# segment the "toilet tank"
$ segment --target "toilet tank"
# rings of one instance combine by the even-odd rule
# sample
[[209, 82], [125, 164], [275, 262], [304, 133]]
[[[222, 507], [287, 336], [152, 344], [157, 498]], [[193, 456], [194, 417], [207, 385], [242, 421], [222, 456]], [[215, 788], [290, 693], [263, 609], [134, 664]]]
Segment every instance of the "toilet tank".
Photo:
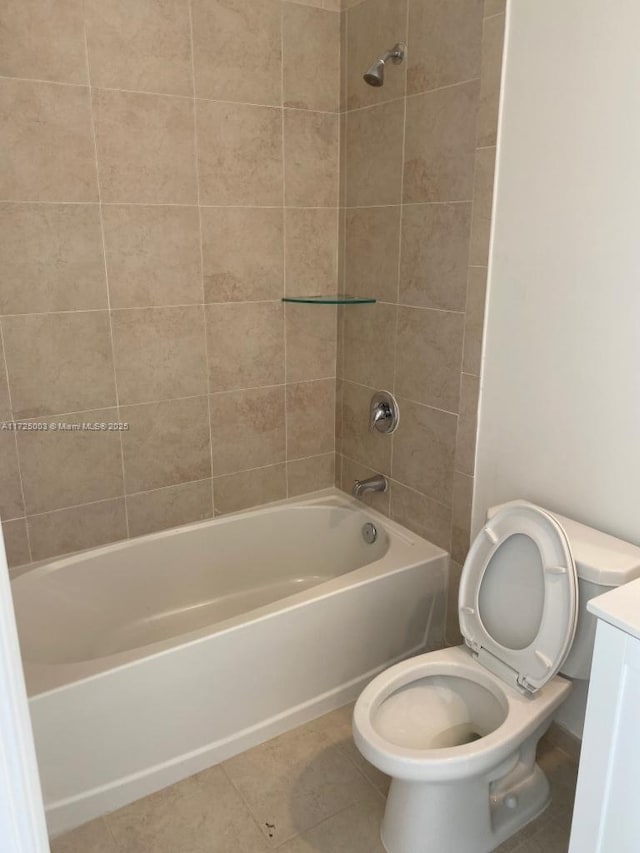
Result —
[[[640, 548], [624, 541], [562, 516], [552, 511], [548, 511], [562, 526], [567, 536], [576, 566], [578, 577], [578, 618], [575, 636], [569, 653], [560, 670], [561, 674], [574, 679], [589, 679], [596, 629], [596, 617], [587, 611], [587, 604], [589, 600], [614, 588], [640, 577]], [[490, 508], [487, 515], [490, 519], [501, 507]]]
[[561, 674], [576, 679], [589, 679], [597, 618], [587, 611], [587, 601], [613, 588], [640, 577], [640, 548], [624, 541], [562, 516], [556, 513], [552, 513], [565, 530], [573, 555], [577, 570], [579, 599], [577, 628], [571, 650], [560, 670]]

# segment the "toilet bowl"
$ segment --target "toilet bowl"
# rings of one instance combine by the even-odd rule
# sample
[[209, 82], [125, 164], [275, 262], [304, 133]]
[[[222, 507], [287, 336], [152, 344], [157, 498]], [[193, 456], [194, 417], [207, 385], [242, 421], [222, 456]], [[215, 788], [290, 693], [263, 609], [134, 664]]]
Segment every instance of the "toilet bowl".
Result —
[[366, 759], [392, 778], [380, 835], [387, 853], [489, 853], [539, 814], [550, 801], [549, 783], [535, 760], [537, 743], [552, 721], [553, 714], [570, 692], [571, 683], [559, 674], [566, 661], [565, 675], [587, 678], [594, 635], [586, 619], [586, 595], [578, 599], [579, 577], [590, 597], [608, 586], [618, 585], [640, 575], [640, 550], [523, 501], [514, 501], [489, 512], [488, 521], [473, 543], [462, 571], [459, 595], [459, 619], [464, 645], [423, 654], [395, 665], [376, 677], [359, 696], [354, 709], [353, 730], [355, 743]]
[[531, 698], [507, 684], [476, 662], [467, 647], [460, 646], [424, 654], [391, 667], [371, 682], [361, 694], [354, 709], [353, 732], [356, 745], [369, 762], [393, 778], [380, 836], [387, 852], [398, 853], [487, 853], [540, 813], [550, 800], [547, 780], [534, 762], [537, 742], [549, 726], [553, 714], [570, 690], [570, 682], [558, 676]]

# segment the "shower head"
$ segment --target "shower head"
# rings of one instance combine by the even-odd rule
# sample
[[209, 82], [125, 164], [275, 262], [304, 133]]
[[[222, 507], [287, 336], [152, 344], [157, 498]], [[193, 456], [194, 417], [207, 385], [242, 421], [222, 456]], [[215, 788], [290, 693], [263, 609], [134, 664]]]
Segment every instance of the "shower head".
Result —
[[374, 87], [381, 87], [384, 82], [384, 70], [385, 62], [381, 59], [377, 59], [370, 67], [364, 75], [364, 79], [366, 83]]
[[386, 62], [391, 60], [393, 64], [400, 64], [405, 57], [406, 47], [404, 43], [397, 43], [392, 49], [388, 50], [372, 64], [363, 76], [366, 83], [374, 87], [381, 87], [384, 83], [384, 71]]

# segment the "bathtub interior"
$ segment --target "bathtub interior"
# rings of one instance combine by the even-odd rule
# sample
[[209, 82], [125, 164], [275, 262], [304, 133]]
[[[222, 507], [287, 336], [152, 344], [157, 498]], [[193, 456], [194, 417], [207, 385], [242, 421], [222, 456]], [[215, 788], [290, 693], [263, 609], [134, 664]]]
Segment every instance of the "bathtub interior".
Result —
[[366, 542], [361, 529], [369, 519], [366, 513], [327, 499], [320, 503], [281, 506], [221, 519], [113, 545], [43, 566], [14, 580], [13, 593], [24, 661], [42, 664], [68, 664], [98, 659], [184, 635], [299, 593], [381, 559], [389, 549], [389, 535], [380, 525], [375, 543]]

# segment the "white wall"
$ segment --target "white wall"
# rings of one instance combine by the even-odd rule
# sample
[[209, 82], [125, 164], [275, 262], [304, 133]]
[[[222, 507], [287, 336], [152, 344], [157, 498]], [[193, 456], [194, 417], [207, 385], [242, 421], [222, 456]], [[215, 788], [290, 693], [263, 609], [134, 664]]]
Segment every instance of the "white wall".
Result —
[[49, 853], [44, 810], [21, 659], [5, 551], [0, 538], [0, 853]]
[[[475, 485], [473, 527], [476, 531], [489, 504], [522, 496], [640, 545], [640, 1], [629, 0], [510, 0], [498, 164]], [[563, 722], [578, 731], [580, 713]]]

